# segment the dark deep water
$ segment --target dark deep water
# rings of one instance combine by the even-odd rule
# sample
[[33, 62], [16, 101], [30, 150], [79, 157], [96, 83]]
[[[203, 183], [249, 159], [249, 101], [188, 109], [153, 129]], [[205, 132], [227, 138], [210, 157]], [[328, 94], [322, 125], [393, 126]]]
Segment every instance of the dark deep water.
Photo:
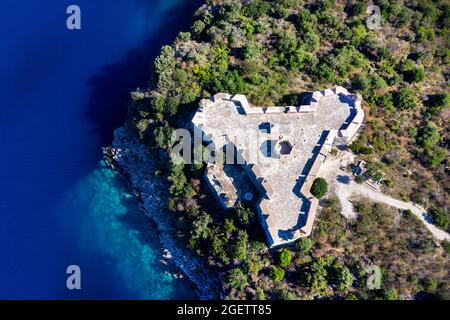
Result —
[[[200, 1], [182, 0], [78, 0], [74, 3], [81, 7], [82, 29], [73, 32], [66, 29], [66, 9], [73, 1], [57, 0], [29, 1], [3, 0], [0, 12], [0, 142], [0, 299], [21, 298], [45, 299], [56, 298], [129, 298], [162, 299], [194, 297], [189, 283], [174, 278], [160, 262], [161, 250], [154, 226], [139, 214], [136, 203], [122, 178], [101, 165], [101, 146], [110, 143], [114, 129], [123, 123], [130, 90], [144, 85], [150, 76], [150, 64], [162, 45], [171, 42], [179, 31], [188, 29], [192, 15]], [[72, 263], [81, 267], [81, 291], [66, 290], [66, 267]]]

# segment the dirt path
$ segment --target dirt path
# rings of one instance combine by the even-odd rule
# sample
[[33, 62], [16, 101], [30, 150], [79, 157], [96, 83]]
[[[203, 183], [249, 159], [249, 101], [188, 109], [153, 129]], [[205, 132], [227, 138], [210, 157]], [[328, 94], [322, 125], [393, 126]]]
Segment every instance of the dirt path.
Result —
[[450, 234], [438, 228], [427, 219], [427, 214], [425, 209], [410, 202], [405, 202], [386, 195], [372, 188], [366, 184], [358, 184], [353, 181], [350, 175], [341, 168], [347, 165], [353, 161], [354, 157], [351, 153], [345, 153], [340, 159], [331, 159], [325, 162], [318, 175], [327, 179], [330, 184], [330, 191], [336, 194], [341, 204], [342, 209], [342, 213], [346, 218], [351, 219], [356, 218], [357, 214], [354, 209], [352, 204], [349, 199], [356, 194], [367, 198], [375, 202], [383, 203], [396, 208], [405, 210], [409, 209], [420, 219], [437, 240], [443, 240], [445, 239], [450, 240]]

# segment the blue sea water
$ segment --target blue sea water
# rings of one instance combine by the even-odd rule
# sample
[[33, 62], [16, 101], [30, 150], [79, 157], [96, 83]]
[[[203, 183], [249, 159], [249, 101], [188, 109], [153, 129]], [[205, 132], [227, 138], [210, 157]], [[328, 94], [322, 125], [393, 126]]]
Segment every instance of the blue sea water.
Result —
[[[182, 0], [81, 0], [73, 1], [57, 0], [27, 1], [3, 0], [0, 12], [0, 263], [0, 298], [7, 299], [122, 299], [164, 299], [195, 298], [189, 282], [174, 278], [160, 262], [161, 250], [155, 226], [139, 212], [137, 205], [122, 177], [105, 167], [101, 161], [101, 147], [111, 142], [113, 130], [124, 122], [130, 89], [145, 85], [150, 75], [150, 63], [163, 44], [171, 42], [178, 32], [189, 25], [191, 16], [200, 1]], [[82, 30], [70, 31], [66, 28], [66, 7], [75, 3], [81, 8]], [[81, 267], [81, 290], [68, 291], [66, 287], [66, 267], [73, 264]]]

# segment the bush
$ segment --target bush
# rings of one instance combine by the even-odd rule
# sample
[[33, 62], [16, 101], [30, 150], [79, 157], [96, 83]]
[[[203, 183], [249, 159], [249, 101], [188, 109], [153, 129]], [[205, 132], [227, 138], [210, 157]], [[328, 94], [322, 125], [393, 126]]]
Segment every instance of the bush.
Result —
[[297, 247], [300, 251], [301, 252], [305, 254], [309, 252], [312, 248], [313, 244], [313, 242], [310, 238], [304, 237], [303, 237], [299, 239], [297, 243]]
[[228, 284], [232, 287], [238, 289], [242, 291], [245, 287], [249, 285], [247, 275], [239, 268], [235, 268], [230, 271], [230, 272], [227, 279]]
[[429, 121], [426, 126], [421, 132], [417, 139], [418, 145], [426, 149], [430, 148], [437, 144], [441, 139], [441, 137], [439, 133], [437, 125], [433, 122]]
[[244, 49], [244, 55], [245, 59], [250, 60], [256, 60], [260, 58], [262, 51], [262, 46], [259, 44], [254, 42], [251, 42], [247, 43]]
[[416, 83], [420, 82], [424, 80], [425, 76], [424, 68], [422, 67], [418, 67], [420, 68], [416, 68], [410, 71], [410, 75], [411, 79], [412, 82]]
[[247, 232], [243, 230], [239, 230], [237, 234], [236, 241], [234, 245], [232, 247], [232, 252], [231, 254], [234, 259], [243, 260], [246, 258], [247, 252], [248, 240], [248, 236]]
[[450, 107], [450, 93], [446, 92], [443, 93], [439, 93], [432, 95], [429, 96], [427, 102], [426, 100], [425, 104], [427, 107], [427, 112], [431, 114], [432, 115], [436, 115], [443, 110]]
[[447, 159], [448, 155], [448, 153], [447, 149], [437, 146], [432, 149], [428, 149], [425, 154], [429, 162], [431, 167], [435, 167], [437, 166]]
[[270, 277], [274, 282], [278, 282], [282, 281], [285, 275], [285, 271], [281, 268], [275, 266], [271, 266], [270, 271]]
[[445, 239], [442, 243], [442, 247], [443, 247], [446, 254], [450, 254], [450, 241], [446, 240]]
[[396, 106], [400, 109], [412, 109], [416, 108], [417, 105], [414, 93], [411, 88], [404, 88], [395, 94], [395, 100]]
[[266, 300], [266, 296], [263, 289], [259, 288], [256, 288], [256, 294], [257, 300]]
[[434, 207], [435, 208], [431, 208], [429, 212], [431, 217], [432, 217], [434, 223], [446, 231], [450, 224], [450, 218], [448, 212], [442, 209]]
[[361, 175], [357, 176], [356, 176], [354, 180], [355, 180], [356, 183], [361, 184], [365, 182], [365, 178]]
[[328, 190], [328, 184], [324, 178], [316, 178], [314, 181], [310, 191], [316, 198], [320, 199], [324, 197]]
[[290, 250], [286, 249], [282, 249], [280, 252], [279, 257], [279, 265], [283, 268], [285, 268], [291, 263], [292, 259], [292, 255]]
[[184, 164], [180, 164], [172, 162], [170, 166], [170, 173], [168, 179], [171, 184], [169, 187], [170, 194], [176, 197], [189, 198], [193, 197], [194, 191], [189, 184], [183, 170], [184, 168]]
[[398, 300], [398, 294], [395, 288], [391, 288], [384, 291], [384, 299], [387, 300]]
[[438, 283], [436, 279], [429, 278], [424, 281], [424, 286], [425, 290], [430, 292], [436, 290], [438, 285]]
[[426, 41], [433, 41], [435, 37], [435, 33], [433, 29], [433, 28], [420, 25], [416, 31], [417, 36], [416, 39], [419, 43], [423, 43]]
[[242, 206], [243, 205], [239, 203], [236, 208], [236, 215], [238, 219], [243, 225], [247, 225], [250, 221], [253, 216], [254, 216], [254, 212], [249, 208]]
[[359, 142], [357, 141], [353, 141], [349, 146], [350, 150], [357, 154], [361, 154], [368, 155], [372, 153], [372, 149], [369, 147], [365, 146]]
[[353, 282], [353, 277], [350, 271], [347, 267], [339, 267], [337, 270], [337, 287], [340, 292], [346, 292], [351, 286]]
[[366, 13], [367, 8], [367, 4], [364, 2], [357, 1], [352, 5], [351, 10], [352, 15], [357, 16], [361, 15]]
[[320, 257], [315, 259], [310, 265], [306, 275], [306, 280], [308, 285], [314, 293], [322, 296], [326, 293], [328, 286], [327, 278], [328, 274], [327, 269], [330, 264], [330, 260], [324, 257]]

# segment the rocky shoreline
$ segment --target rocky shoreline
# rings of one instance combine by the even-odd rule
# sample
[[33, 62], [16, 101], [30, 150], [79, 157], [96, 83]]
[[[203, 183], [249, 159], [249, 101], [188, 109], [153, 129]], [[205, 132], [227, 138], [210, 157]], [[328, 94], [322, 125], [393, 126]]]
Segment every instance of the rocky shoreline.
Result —
[[129, 181], [134, 192], [138, 198], [141, 207], [145, 214], [153, 219], [158, 229], [160, 241], [166, 257], [170, 252], [170, 259], [167, 260], [181, 270], [184, 275], [196, 286], [198, 293], [200, 299], [213, 299], [219, 297], [219, 281], [211, 272], [205, 262], [195, 256], [189, 251], [178, 243], [174, 238], [174, 229], [165, 205], [167, 197], [167, 187], [162, 179], [155, 177], [155, 172], [158, 168], [154, 164], [151, 153], [139, 140], [131, 128], [126, 123], [125, 126], [116, 130], [114, 134], [114, 139], [111, 146], [103, 148], [104, 157], [109, 166], [113, 169], [125, 175]]

